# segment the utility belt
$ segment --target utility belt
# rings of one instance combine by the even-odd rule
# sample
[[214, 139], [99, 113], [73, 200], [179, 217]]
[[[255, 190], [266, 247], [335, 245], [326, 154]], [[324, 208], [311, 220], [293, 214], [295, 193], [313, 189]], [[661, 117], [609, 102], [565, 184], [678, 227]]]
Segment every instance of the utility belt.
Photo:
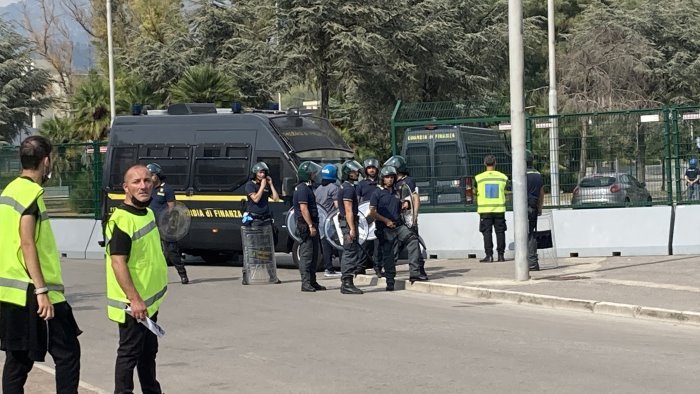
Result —
[[259, 220], [263, 221], [265, 220], [272, 219], [272, 215], [270, 214], [262, 214], [250, 213], [249, 211], [249, 215], [255, 220]]

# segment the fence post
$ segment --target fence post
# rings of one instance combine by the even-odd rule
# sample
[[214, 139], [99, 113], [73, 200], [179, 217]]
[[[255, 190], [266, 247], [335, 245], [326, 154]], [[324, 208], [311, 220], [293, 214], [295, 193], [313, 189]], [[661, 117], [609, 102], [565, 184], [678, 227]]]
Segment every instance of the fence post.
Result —
[[101, 188], [102, 170], [102, 163], [100, 150], [101, 142], [97, 141], [93, 141], [93, 155], [94, 155], [92, 163], [93, 163], [93, 176], [94, 208], [94, 218], [97, 220], [101, 219], [101, 203], [100, 205], [101, 194], [102, 186]]
[[678, 112], [677, 108], [673, 108], [671, 114], [672, 128], [671, 133], [672, 141], [671, 139], [672, 156], [674, 168], [674, 172], [676, 192], [676, 202], [682, 201], [682, 196], [683, 192], [682, 188], [680, 166], [680, 143], [678, 119]]

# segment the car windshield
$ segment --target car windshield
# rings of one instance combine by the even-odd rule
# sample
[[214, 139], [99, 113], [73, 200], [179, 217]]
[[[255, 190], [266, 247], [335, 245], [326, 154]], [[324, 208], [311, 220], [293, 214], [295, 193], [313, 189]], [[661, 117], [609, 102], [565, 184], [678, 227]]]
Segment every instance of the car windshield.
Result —
[[580, 183], [580, 187], [605, 187], [613, 185], [616, 181], [616, 178], [611, 176], [597, 176], [593, 177], [583, 178]]
[[337, 150], [351, 152], [353, 151], [345, 142], [340, 134], [331, 124], [328, 120], [320, 118], [311, 117], [289, 116], [273, 117], [271, 121], [280, 134], [287, 140], [291, 147], [296, 152], [300, 152], [324, 150]]

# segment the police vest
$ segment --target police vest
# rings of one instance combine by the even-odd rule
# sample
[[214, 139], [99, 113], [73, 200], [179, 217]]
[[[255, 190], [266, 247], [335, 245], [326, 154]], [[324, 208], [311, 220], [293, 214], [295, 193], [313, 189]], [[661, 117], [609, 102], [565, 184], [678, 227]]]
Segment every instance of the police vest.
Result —
[[39, 212], [39, 217], [36, 224], [34, 239], [38, 255], [40, 268], [46, 285], [49, 289], [48, 297], [52, 304], [65, 301], [60, 262], [60, 257], [42, 196], [44, 190], [39, 184], [24, 178], [16, 178], [5, 188], [0, 196], [0, 240], [3, 244], [0, 248], [0, 301], [25, 306], [28, 286], [33, 282], [29, 276], [21, 247], [19, 230], [21, 217], [25, 210], [36, 201]]
[[160, 236], [155, 221], [153, 212], [148, 208], [146, 215], [140, 216], [132, 214], [123, 209], [117, 208], [112, 214], [105, 228], [106, 258], [108, 318], [122, 324], [126, 319], [125, 309], [129, 302], [128, 298], [117, 281], [112, 266], [109, 245], [115, 226], [128, 235], [132, 241], [130, 253], [127, 257], [127, 264], [130, 275], [136, 290], [146, 304], [149, 316], [153, 316], [157, 311], [167, 291], [167, 264], [161, 246]]
[[506, 175], [498, 171], [493, 170], [480, 173], [475, 178], [477, 185], [477, 213], [504, 213], [506, 209], [505, 189], [508, 177]]

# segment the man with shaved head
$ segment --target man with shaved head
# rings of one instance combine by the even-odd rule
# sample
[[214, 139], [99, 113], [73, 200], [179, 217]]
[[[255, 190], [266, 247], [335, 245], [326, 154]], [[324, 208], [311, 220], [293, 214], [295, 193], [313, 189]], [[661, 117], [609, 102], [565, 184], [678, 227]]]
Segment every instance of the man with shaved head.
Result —
[[143, 393], [161, 393], [160, 385], [156, 378], [156, 365], [155, 360], [158, 349], [157, 337], [143, 325], [138, 322], [148, 317], [156, 322], [159, 307], [165, 296], [167, 288], [167, 264], [161, 248], [161, 242], [154, 215], [148, 207], [151, 201], [153, 182], [151, 173], [144, 165], [134, 165], [127, 170], [124, 177], [125, 200], [111, 215], [105, 227], [108, 317], [119, 324], [119, 344], [115, 369], [115, 393], [132, 393], [134, 388], [133, 369], [137, 369]]

